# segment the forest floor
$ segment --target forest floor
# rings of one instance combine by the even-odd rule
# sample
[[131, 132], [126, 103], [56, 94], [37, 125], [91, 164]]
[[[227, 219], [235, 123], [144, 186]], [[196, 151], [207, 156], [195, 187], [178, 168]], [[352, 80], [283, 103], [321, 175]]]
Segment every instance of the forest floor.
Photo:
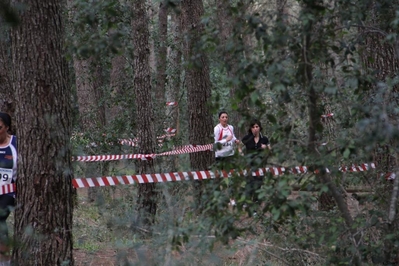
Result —
[[117, 265], [116, 262], [116, 251], [113, 249], [105, 249], [94, 252], [88, 252], [87, 250], [79, 249], [74, 249], [73, 251], [74, 255], [75, 263], [76, 266], [110, 266]]
[[[125, 241], [132, 235], [117, 235], [118, 225], [110, 231], [106, 220], [96, 204], [87, 202], [87, 189], [79, 189], [77, 207], [75, 207], [74, 216], [73, 232], [74, 238], [74, 248], [73, 253], [76, 266], [116, 266], [139, 265], [238, 265], [247, 265], [248, 260], [261, 245], [269, 246], [270, 243], [258, 243], [258, 248], [254, 244], [253, 239], [248, 239], [239, 238], [234, 241], [230, 241], [229, 247], [236, 246], [232, 249], [227, 249], [221, 244], [215, 247], [216, 252], [210, 253], [209, 257], [199, 258], [197, 262], [190, 254], [189, 248], [178, 251], [170, 251], [171, 261], [180, 263], [176, 264], [156, 261], [150, 262], [151, 258], [153, 254], [151, 245], [142, 245], [138, 248], [130, 243]], [[360, 211], [358, 202], [351, 197], [347, 197], [348, 206], [353, 216]], [[13, 228], [13, 212], [7, 221], [9, 224], [10, 234], [12, 234]], [[245, 217], [238, 223], [252, 223], [253, 218]], [[284, 265], [277, 259], [271, 264], [267, 264], [272, 266]], [[118, 239], [124, 239], [125, 242], [121, 244], [116, 244]], [[290, 197], [296, 198], [297, 192], [293, 192]], [[127, 228], [122, 228], [125, 233]], [[255, 265], [266, 265], [264, 264], [253, 264]], [[167, 247], [161, 247], [163, 250]], [[200, 262], [202, 260], [208, 263]]]
[[[151, 243], [147, 245], [142, 242], [138, 245], [132, 244], [127, 238], [129, 237], [120, 235], [112, 236], [109, 234], [110, 228], [106, 223], [108, 218], [96, 204], [87, 202], [87, 189], [78, 189], [78, 202], [75, 208], [74, 219], [74, 248], [73, 253], [76, 266], [116, 266], [139, 265], [245, 265], [243, 262], [256, 248], [247, 243], [243, 238], [236, 243], [237, 248], [233, 250], [225, 248], [222, 244], [217, 244], [214, 248], [215, 252], [206, 252], [205, 257], [199, 257], [195, 249], [192, 253], [193, 247], [183, 246], [180, 251], [172, 250], [170, 253], [171, 259], [169, 264], [163, 261], [168, 256], [156, 254], [160, 247], [153, 247]], [[118, 230], [127, 231], [126, 227], [121, 229], [116, 223], [112, 223], [112, 231], [117, 232]], [[243, 223], [250, 223], [253, 219], [248, 217], [238, 222]], [[152, 261], [156, 256], [161, 256], [161, 261]], [[234, 245], [233, 240], [229, 244]]]
[[[144, 265], [247, 265], [248, 257], [253, 256], [254, 248], [251, 244], [251, 239], [240, 239], [230, 243], [239, 247], [233, 251], [225, 248], [221, 245], [215, 248], [217, 251], [212, 253], [209, 258], [204, 259], [207, 263], [196, 262], [196, 257], [186, 257], [190, 250], [176, 251], [171, 251], [172, 261], [179, 264], [172, 264], [162, 263], [155, 261], [149, 262], [147, 258], [153, 258], [157, 251], [157, 247], [152, 247], [144, 244], [139, 247], [135, 246], [126, 236], [120, 235], [112, 235], [112, 232], [127, 230], [125, 226], [122, 230], [118, 229], [118, 224], [112, 221], [114, 229], [110, 229], [110, 225], [104, 224], [104, 219], [101, 209], [98, 215], [99, 209], [95, 207], [95, 203], [87, 203], [87, 191], [84, 189], [79, 189], [78, 194], [78, 205], [75, 209], [74, 217], [74, 257], [76, 266], [111, 266]], [[348, 204], [352, 214], [359, 212], [358, 202], [349, 197]], [[253, 218], [248, 217], [239, 222], [250, 223]], [[290, 197], [296, 197], [298, 193], [294, 192]], [[273, 265], [284, 265], [279, 263], [273, 263]], [[216, 263], [209, 263], [210, 261]]]

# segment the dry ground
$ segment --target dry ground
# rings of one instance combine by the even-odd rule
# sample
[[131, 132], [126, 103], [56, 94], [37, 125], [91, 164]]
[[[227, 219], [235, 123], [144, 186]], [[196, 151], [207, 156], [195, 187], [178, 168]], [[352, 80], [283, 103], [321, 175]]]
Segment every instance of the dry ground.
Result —
[[[118, 249], [107, 246], [103, 246], [93, 250], [89, 250], [85, 248], [78, 248], [74, 249], [75, 266], [99, 266], [134, 265], [157, 265], [146, 260], [151, 260], [151, 248], [137, 255], [137, 250], [131, 249]], [[253, 256], [254, 246], [244, 244], [248, 240], [238, 239], [235, 244], [240, 247], [232, 255], [231, 251], [224, 251], [222, 246], [216, 248], [220, 250], [216, 252], [219, 256], [218, 258], [213, 258], [218, 262], [213, 265], [248, 265], [248, 257]], [[347, 200], [352, 215], [355, 215], [359, 213], [361, 209], [357, 201], [352, 198], [349, 194]], [[180, 257], [184, 260], [186, 259], [184, 251], [179, 252], [173, 252], [172, 257], [179, 262]], [[199, 265], [194, 261], [187, 261], [188, 264], [181, 260], [182, 265]], [[79, 190], [80, 199], [84, 199], [83, 195], [88, 192], [84, 190]], [[297, 192], [294, 192], [290, 197], [296, 198]], [[253, 218], [245, 218], [243, 221]], [[139, 263], [144, 261], [148, 263]], [[191, 252], [188, 249], [187, 252]]]

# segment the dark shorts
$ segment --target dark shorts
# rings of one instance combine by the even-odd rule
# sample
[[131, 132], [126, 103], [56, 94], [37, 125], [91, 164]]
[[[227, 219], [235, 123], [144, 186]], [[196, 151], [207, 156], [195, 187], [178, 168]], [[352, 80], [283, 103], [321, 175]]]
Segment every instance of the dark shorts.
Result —
[[262, 186], [264, 181], [264, 177], [262, 176], [248, 176], [246, 180], [246, 181], [245, 191], [246, 197], [255, 202], [258, 201], [258, 196], [259, 192], [257, 192]]
[[15, 198], [12, 196], [6, 194], [4, 195], [0, 195], [0, 222], [5, 222], [9, 215], [11, 211], [11, 208], [14, 207], [15, 203]]
[[232, 162], [233, 156], [229, 156], [225, 157], [215, 157], [215, 163], [216, 167], [220, 169], [221, 170], [229, 170], [233, 168]]
[[0, 243], [5, 244], [3, 243], [8, 243], [9, 239], [8, 238], [8, 230], [6, 220], [10, 214], [11, 210], [11, 209], [15, 204], [15, 199], [13, 196], [7, 195], [0, 195]]

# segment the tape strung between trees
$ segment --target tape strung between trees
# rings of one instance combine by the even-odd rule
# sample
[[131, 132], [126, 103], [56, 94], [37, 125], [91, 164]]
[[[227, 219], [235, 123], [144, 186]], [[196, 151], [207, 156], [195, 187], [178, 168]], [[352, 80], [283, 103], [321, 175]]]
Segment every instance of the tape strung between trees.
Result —
[[[183, 172], [163, 173], [132, 175], [109, 176], [90, 178], [76, 178], [72, 180], [72, 184], [76, 188], [101, 187], [106, 186], [124, 185], [150, 183], [172, 182], [194, 180], [203, 180], [219, 178], [226, 178], [230, 177], [234, 174], [240, 176], [248, 176], [248, 171], [237, 171], [231, 170], [230, 172], [222, 171], [215, 171], [206, 170], [202, 171], [193, 171]], [[207, 151], [212, 151], [214, 144], [206, 144], [204, 145], [184, 145], [173, 150], [156, 154], [140, 154], [108, 155], [78, 156], [72, 157], [72, 161], [88, 162], [121, 160], [126, 159], [133, 159], [150, 160], [160, 156], [165, 156]], [[253, 176], [265, 176], [269, 174], [275, 176], [279, 176], [286, 173], [291, 174], [301, 174], [308, 173], [308, 167], [304, 166], [297, 166], [292, 168], [278, 167], [260, 168], [250, 174]], [[362, 172], [377, 168], [374, 163], [359, 165], [343, 166], [338, 169], [341, 172]], [[0, 187], [0, 195], [16, 191], [15, 184], [11, 184]], [[123, 145], [137, 146], [137, 139], [129, 140], [123, 139], [118, 142]], [[167, 134], [157, 138], [162, 140], [166, 137], [174, 136], [176, 129], [170, 128], [165, 130]], [[394, 180], [396, 176], [395, 173], [387, 173], [383, 175], [386, 180]], [[313, 188], [305, 188], [298, 186], [293, 186], [293, 190], [313, 191]], [[333, 118], [333, 113], [325, 115], [321, 115], [322, 119]], [[178, 102], [168, 102], [167, 105], [172, 106], [176, 106]], [[363, 188], [354, 188], [349, 190], [359, 192]], [[326, 172], [329, 173], [329, 169], [325, 168]], [[312, 172], [317, 175], [317, 170]]]
[[[276, 176], [280, 176], [286, 173], [291, 174], [301, 174], [310, 173], [307, 166], [298, 166], [293, 168], [277, 167], [259, 168], [258, 170], [251, 172], [245, 170], [241, 171], [236, 171], [232, 170], [228, 172], [223, 170], [217, 171], [206, 170], [202, 171], [175, 172], [171, 173], [163, 173], [147, 174], [131, 175], [109, 176], [90, 178], [76, 178], [72, 180], [72, 185], [76, 188], [101, 187], [108, 186], [125, 185], [149, 183], [176, 182], [177, 181], [202, 180], [221, 178], [228, 178], [234, 175], [243, 176], [247, 176], [250, 172], [252, 176], [265, 176], [269, 175]], [[362, 172], [371, 170], [377, 168], [373, 162], [369, 164], [353, 165], [349, 167], [343, 167], [339, 168], [339, 171], [344, 172]], [[9, 193], [16, 192], [16, 188], [15, 184], [0, 186], [0, 195]], [[383, 176], [388, 180], [393, 180], [397, 176], [393, 173], [388, 173]], [[306, 189], [293, 186], [294, 190], [308, 190]], [[311, 173], [317, 174], [317, 170]], [[325, 172], [330, 172], [327, 168]]]

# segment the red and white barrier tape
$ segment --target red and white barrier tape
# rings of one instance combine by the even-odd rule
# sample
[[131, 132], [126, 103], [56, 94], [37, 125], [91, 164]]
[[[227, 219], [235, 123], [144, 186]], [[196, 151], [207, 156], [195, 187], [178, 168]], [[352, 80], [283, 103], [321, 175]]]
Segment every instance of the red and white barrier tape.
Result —
[[327, 118], [332, 117], [335, 115], [333, 113], [329, 113], [331, 114], [321, 115], [321, 118]]
[[211, 151], [213, 148], [213, 144], [206, 144], [204, 145], [186, 145], [178, 148], [171, 151], [164, 152], [156, 155], [160, 156], [175, 155], [181, 154], [198, 152], [207, 151]]
[[[112, 186], [120, 184], [131, 184], [154, 183], [189, 180], [200, 180], [220, 178], [226, 178], [230, 177], [235, 173], [241, 176], [246, 176], [247, 172], [246, 170], [236, 172], [233, 170], [229, 172], [223, 171], [217, 171], [215, 172], [207, 170], [203, 171], [178, 172], [168, 173], [147, 174], [135, 175], [114, 176], [90, 178], [78, 178], [73, 180], [73, 184], [75, 188], [106, 186]], [[309, 167], [303, 166], [299, 166], [289, 169], [282, 167], [276, 167], [262, 168], [258, 169], [252, 173], [252, 176], [263, 176], [270, 172], [274, 176], [280, 176], [287, 172], [296, 174], [301, 173], [307, 173]], [[361, 164], [368, 169], [375, 168], [374, 164], [370, 167], [366, 164]], [[357, 172], [352, 167], [349, 171]]]
[[179, 103], [175, 102], [171, 101], [173, 102], [167, 102], [166, 105], [169, 106], [177, 106], [178, 104]]
[[163, 141], [165, 138], [169, 138], [174, 136], [177, 134], [172, 133], [170, 134], [165, 134], [157, 137], [158, 141], [161, 140]]
[[[169, 182], [191, 180], [200, 180], [220, 178], [226, 178], [230, 177], [235, 173], [240, 176], [247, 176], [248, 171], [244, 170], [239, 172], [233, 170], [229, 172], [225, 171], [212, 171], [207, 170], [203, 171], [198, 171], [180, 172], [166, 173], [146, 174], [132, 175], [112, 176], [89, 178], [76, 178], [72, 180], [72, 185], [76, 188], [98, 187], [103, 186], [110, 186], [135, 184]], [[252, 176], [263, 176], [270, 172], [274, 176], [282, 176], [286, 171], [293, 174], [306, 173], [308, 172], [308, 167], [304, 166], [297, 166], [292, 168], [276, 167], [262, 168], [258, 169], [252, 173]], [[354, 165], [350, 167], [341, 167], [339, 171], [346, 172], [353, 172], [366, 171], [375, 168], [375, 164], [371, 162], [370, 167], [368, 164]], [[8, 184], [10, 185], [0, 186], [0, 195], [9, 193], [16, 192], [15, 184]], [[383, 176], [388, 180], [393, 180], [397, 176], [393, 173], [388, 173]]]
[[137, 139], [120, 139], [119, 142], [121, 145], [125, 145], [135, 147], [137, 146]]
[[[169, 182], [173, 181], [196, 180], [212, 179], [218, 177], [211, 171], [193, 171], [189, 172], [178, 172], [170, 173], [148, 174], [135, 175], [113, 176], [104, 177], [88, 178], [80, 178], [74, 179], [72, 183], [75, 188], [91, 187], [104, 186], [112, 186], [120, 184], [132, 184], [139, 183], [137, 184], [150, 183]], [[228, 177], [225, 172], [220, 176], [224, 177]]]
[[[164, 130], [166, 131], [164, 132], [168, 133], [157, 137], [158, 142], [162, 143], [164, 140], [164, 139], [168, 137], [169, 138], [175, 136], [176, 134], [177, 129], [175, 129], [170, 127]], [[122, 145], [132, 146], [133, 147], [137, 147], [138, 145], [138, 139], [136, 138], [132, 139], [119, 139], [119, 143]], [[161, 146], [163, 145], [158, 145]]]
[[396, 178], [396, 174], [391, 172], [388, 173], [384, 174], [386, 175], [383, 175], [386, 180], [389, 181], [394, 180]]
[[190, 153], [205, 151], [209, 151], [213, 149], [213, 144], [207, 144], [205, 145], [187, 145], [174, 150], [161, 153], [157, 154], [138, 154], [116, 155], [104, 155], [82, 156], [78, 156], [72, 157], [72, 161], [92, 162], [97, 161], [109, 161], [127, 159], [140, 159], [144, 160], [153, 159], [157, 156], [161, 156], [174, 155]]
[[[146, 183], [155, 183], [176, 181], [195, 180], [200, 180], [220, 178], [226, 178], [231, 177], [234, 171], [226, 172], [228, 171], [215, 171], [206, 170], [202, 171], [179, 172], [167, 173], [147, 174], [133, 175], [113, 176], [90, 178], [78, 178], [73, 180], [73, 186], [76, 188], [90, 187], [105, 186], [112, 186], [120, 184], [133, 184], [137, 183], [141, 184]], [[258, 176], [264, 175], [264, 173], [271, 173], [276, 176], [283, 174], [285, 168], [262, 168], [252, 174]], [[247, 171], [243, 171], [236, 173], [241, 176], [246, 175]]]
[[86, 162], [105, 161], [109, 161], [127, 159], [143, 159], [141, 160], [153, 159], [155, 158], [155, 154], [129, 154], [125, 155], [105, 155], [85, 156], [78, 156], [72, 157], [72, 161], [82, 161]]
[[340, 167], [339, 170], [343, 172], [359, 172], [368, 171], [369, 169], [370, 168], [376, 168], [374, 163], [370, 163], [370, 166], [368, 164], [354, 165], [348, 167], [344, 166]]
[[172, 134], [175, 134], [177, 130], [178, 129], [176, 129], [169, 127], [166, 129], [165, 128], [165, 132]]

